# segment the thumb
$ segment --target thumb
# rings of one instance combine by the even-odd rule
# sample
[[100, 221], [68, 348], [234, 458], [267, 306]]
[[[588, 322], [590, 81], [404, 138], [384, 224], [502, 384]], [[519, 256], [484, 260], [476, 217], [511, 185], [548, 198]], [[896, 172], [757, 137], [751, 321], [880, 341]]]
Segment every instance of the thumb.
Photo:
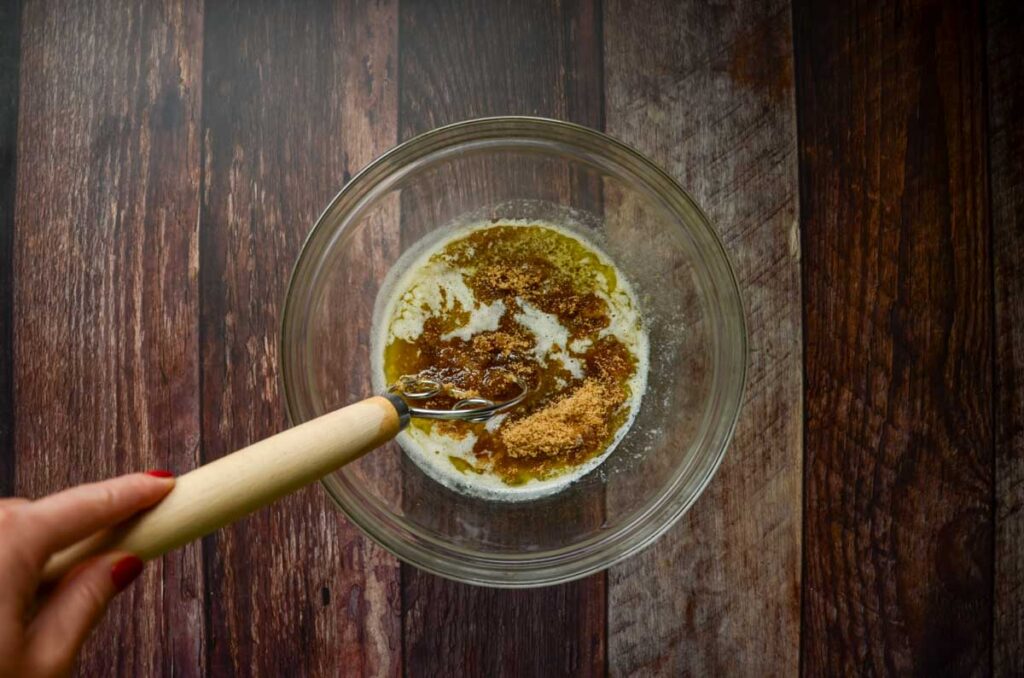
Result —
[[121, 552], [103, 554], [84, 563], [64, 577], [31, 622], [27, 631], [27, 654], [34, 668], [44, 675], [60, 675], [69, 672], [85, 639], [102, 616], [113, 597], [127, 586], [141, 573], [143, 562], [134, 555]]

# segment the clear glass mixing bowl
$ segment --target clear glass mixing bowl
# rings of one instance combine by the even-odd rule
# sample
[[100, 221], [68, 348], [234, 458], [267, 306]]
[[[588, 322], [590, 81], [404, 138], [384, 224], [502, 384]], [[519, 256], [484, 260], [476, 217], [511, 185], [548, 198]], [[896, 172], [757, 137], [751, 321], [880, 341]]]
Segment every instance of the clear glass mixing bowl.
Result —
[[596, 470], [555, 495], [521, 503], [495, 502], [458, 494], [426, 477], [393, 442], [324, 479], [325, 488], [348, 517], [381, 545], [406, 562], [439, 575], [476, 584], [510, 587], [547, 585], [578, 578], [610, 566], [652, 543], [692, 505], [716, 471], [731, 437], [741, 403], [746, 361], [746, 336], [738, 285], [722, 244], [700, 208], [673, 179], [640, 154], [606, 135], [567, 122], [525, 117], [500, 117], [462, 122], [425, 133], [387, 152], [354, 177], [329, 205], [312, 230], [294, 269], [285, 305], [280, 346], [284, 390], [290, 420], [296, 424], [372, 394], [369, 351], [375, 298], [388, 270], [411, 245], [430, 232], [478, 218], [530, 218], [567, 222], [603, 248], [634, 285], [648, 326], [652, 364], [640, 413], [615, 452]]

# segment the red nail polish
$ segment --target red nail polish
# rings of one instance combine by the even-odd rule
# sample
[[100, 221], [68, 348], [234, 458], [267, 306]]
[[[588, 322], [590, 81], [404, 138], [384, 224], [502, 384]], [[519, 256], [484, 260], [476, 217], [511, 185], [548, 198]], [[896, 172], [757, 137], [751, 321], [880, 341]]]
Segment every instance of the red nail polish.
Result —
[[174, 477], [173, 473], [169, 471], [160, 469], [155, 469], [147, 471], [146, 470], [146, 474], [152, 476], [160, 478], [169, 478]]
[[115, 562], [111, 569], [111, 577], [116, 590], [120, 591], [127, 587], [141, 572], [143, 568], [143, 561], [135, 555], [129, 555]]

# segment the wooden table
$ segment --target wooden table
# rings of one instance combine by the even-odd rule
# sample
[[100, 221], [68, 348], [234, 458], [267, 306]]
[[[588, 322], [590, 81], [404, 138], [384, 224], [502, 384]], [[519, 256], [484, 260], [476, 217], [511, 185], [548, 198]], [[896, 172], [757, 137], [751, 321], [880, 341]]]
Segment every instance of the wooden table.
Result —
[[707, 493], [656, 546], [603, 574], [552, 589], [510, 592], [460, 586], [400, 564], [348, 525], [317, 486], [149, 566], [142, 580], [118, 600], [84, 652], [83, 675], [298, 675], [788, 675], [895, 674], [1018, 675], [1024, 665], [1024, 370], [1024, 11], [1020, 2], [862, 2], [657, 0], [272, 2], [162, 0], [54, 2], [0, 3], [0, 493], [36, 496], [76, 483], [155, 466], [184, 471], [284, 427], [275, 338], [289, 269], [317, 213], [354, 172], [395, 143], [441, 124], [477, 116], [518, 112], [567, 119], [605, 130], [653, 157], [697, 197], [723, 236], [742, 280], [751, 332], [749, 387], [736, 439]]

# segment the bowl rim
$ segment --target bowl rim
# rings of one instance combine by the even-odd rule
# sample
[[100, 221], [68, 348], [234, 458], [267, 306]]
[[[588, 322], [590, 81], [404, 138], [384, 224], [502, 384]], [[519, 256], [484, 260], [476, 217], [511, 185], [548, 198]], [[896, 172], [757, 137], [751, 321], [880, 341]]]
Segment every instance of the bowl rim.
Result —
[[[608, 553], [608, 546], [618, 547], [631, 530], [622, 529], [612, 536], [620, 538], [594, 553], [566, 561], [559, 549], [533, 554], [506, 554], [484, 557], [474, 555], [471, 563], [456, 563], [423, 544], [433, 542], [453, 553], [464, 550], [422, 534], [413, 542], [385, 527], [380, 530], [366, 511], [343, 503], [330, 473], [320, 481], [333, 503], [368, 537], [403, 562], [439, 576], [469, 584], [501, 588], [529, 588], [568, 582], [605, 570], [650, 546], [668, 531], [689, 510], [714, 478], [733, 439], [744, 403], [749, 357], [746, 305], [735, 269], [722, 238], [700, 205], [674, 177], [641, 152], [606, 133], [576, 123], [538, 116], [506, 115], [467, 119], [435, 128], [392, 146], [353, 175], [326, 205], [305, 238], [289, 275], [278, 333], [279, 381], [290, 426], [305, 421], [298, 412], [296, 397], [289, 391], [287, 337], [296, 309], [295, 289], [298, 275], [311, 256], [311, 247], [321, 230], [327, 228], [337, 207], [353, 194], [368, 188], [362, 185], [394, 160], [414, 149], [456, 132], [500, 130], [510, 125], [521, 125], [539, 130], [562, 131], [608, 145], [642, 167], [677, 195], [668, 197], [663, 190], [654, 190], [676, 216], [680, 205], [691, 210], [705, 231], [727, 274], [723, 286], [739, 308], [736, 316], [739, 366], [738, 383], [730, 395], [731, 407], [726, 407], [723, 425], [714, 436], [719, 441], [692, 493], [680, 501], [679, 476], [660, 500], [646, 506], [627, 525], [635, 528], [656, 512], [662, 514], [652, 528], [624, 548]], [[467, 141], [458, 135], [447, 143], [452, 146]], [[541, 140], [553, 141], [545, 135]]]

